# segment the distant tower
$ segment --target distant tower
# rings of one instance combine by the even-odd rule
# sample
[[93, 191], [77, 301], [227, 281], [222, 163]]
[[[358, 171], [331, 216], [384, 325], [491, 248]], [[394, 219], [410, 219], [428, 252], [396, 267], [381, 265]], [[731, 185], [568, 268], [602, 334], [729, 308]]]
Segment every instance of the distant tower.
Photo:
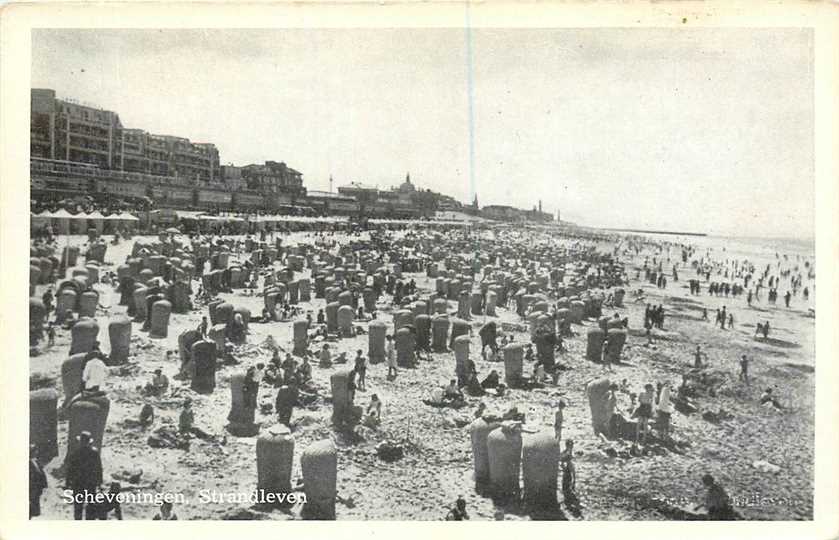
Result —
[[538, 202], [538, 210], [540, 214], [542, 211], [542, 203], [541, 198]]
[[477, 210], [479, 208], [478, 199], [477, 193], [476, 193], [472, 204], [473, 208]]
[[411, 184], [410, 175], [408, 172], [406, 175], [406, 182], [409, 186]]
[[333, 190], [333, 179], [332, 175], [330, 175], [329, 180], [329, 192], [331, 193]]

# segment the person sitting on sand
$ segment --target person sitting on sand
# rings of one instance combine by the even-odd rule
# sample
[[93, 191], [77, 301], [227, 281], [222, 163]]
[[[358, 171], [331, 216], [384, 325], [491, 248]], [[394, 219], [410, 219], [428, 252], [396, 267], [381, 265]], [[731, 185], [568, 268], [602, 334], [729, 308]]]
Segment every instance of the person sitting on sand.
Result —
[[173, 503], [168, 501], [162, 501], [159, 512], [153, 517], [153, 520], [178, 520], [177, 514], [173, 513]]
[[316, 320], [317, 324], [321, 325], [325, 324], [325, 317], [324, 310], [320, 309], [317, 314]]
[[517, 407], [514, 406], [507, 410], [502, 416], [501, 421], [513, 421], [520, 422], [524, 423], [525, 419], [525, 415], [519, 412]]
[[773, 394], [773, 388], [766, 388], [761, 396], [759, 401], [761, 405], [765, 405], [770, 404], [779, 410], [783, 410], [784, 408], [775, 397]]
[[720, 486], [710, 474], [705, 474], [702, 478], [702, 482], [706, 490], [704, 501], [696, 507], [697, 511], [703, 507], [708, 511], [707, 516], [709, 520], [716, 521], [732, 520], [735, 515], [728, 496], [724, 489]]
[[462, 393], [458, 387], [455, 379], [451, 379], [449, 385], [444, 388], [444, 398], [453, 401], [463, 401], [464, 398]]
[[304, 356], [301, 365], [297, 369], [296, 373], [297, 379], [300, 384], [304, 384], [311, 380], [312, 376], [312, 368], [309, 362], [308, 356]]
[[297, 369], [297, 363], [294, 359], [291, 354], [287, 353], [284, 361], [282, 362], [281, 367], [283, 371], [283, 377], [284, 381], [291, 381], [295, 376]]
[[373, 394], [366, 410], [366, 416], [364, 422], [368, 427], [373, 427], [379, 425], [381, 420], [381, 406], [382, 404], [377, 395], [378, 394]]
[[145, 403], [140, 411], [138, 424], [142, 427], [147, 427], [154, 423], [154, 409], [151, 404]]
[[546, 375], [544, 366], [541, 359], [534, 364], [533, 370], [532, 381], [535, 384], [541, 384], [545, 379]]
[[194, 426], [195, 417], [192, 408], [192, 399], [187, 398], [184, 402], [182, 411], [179, 416], [179, 430], [182, 435], [194, 435], [204, 440], [211, 438], [211, 435], [200, 429]]
[[496, 370], [492, 370], [489, 374], [481, 383], [481, 387], [484, 389], [496, 388], [500, 382], [500, 376]]
[[332, 363], [331, 357], [331, 353], [329, 349], [329, 345], [325, 342], [319, 354], [319, 366], [324, 368], [331, 367]]
[[476, 373], [472, 371], [472, 373], [467, 374], [465, 383], [464, 387], [466, 392], [467, 393], [472, 396], [481, 396], [485, 394], [485, 392], [480, 383]]
[[275, 387], [279, 387], [282, 383], [282, 369], [278, 351], [276, 349], [265, 371], [264, 380]]
[[701, 351], [701, 347], [697, 344], [696, 349], [694, 356], [694, 368], [701, 368], [708, 364], [703, 364], [702, 359], [703, 355], [707, 361], [707, 354]]
[[483, 417], [486, 411], [486, 403], [482, 401], [480, 401], [476, 409], [473, 414], [473, 418], [477, 419]]
[[441, 386], [437, 386], [432, 390], [428, 400], [429, 403], [435, 405], [440, 405], [444, 404], [445, 400], [445, 388]]
[[445, 520], [450, 521], [458, 521], [469, 520], [468, 512], [467, 514], [466, 509], [466, 501], [461, 497], [463, 496], [458, 496], [457, 500], [455, 501], [455, 505], [451, 508], [446, 516]]
[[148, 394], [160, 397], [164, 395], [168, 389], [169, 385], [169, 381], [160, 368], [154, 370], [154, 374], [150, 383], [146, 385], [145, 389]]

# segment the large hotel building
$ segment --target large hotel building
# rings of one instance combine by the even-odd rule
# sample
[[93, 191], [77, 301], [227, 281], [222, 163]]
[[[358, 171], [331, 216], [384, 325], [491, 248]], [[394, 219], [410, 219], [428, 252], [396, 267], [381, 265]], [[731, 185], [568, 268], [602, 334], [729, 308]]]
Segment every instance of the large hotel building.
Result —
[[[141, 129], [124, 127], [117, 113], [67, 99], [59, 99], [52, 89], [31, 89], [30, 154], [30, 184], [33, 197], [58, 200], [79, 195], [151, 200], [158, 208], [186, 210], [196, 209], [250, 212], [259, 211], [408, 218], [433, 217], [437, 211], [455, 211], [478, 214], [477, 197], [471, 206], [464, 206], [453, 198], [414, 186], [409, 175], [400, 186], [388, 189], [354, 183], [339, 187], [337, 193], [305, 190], [301, 173], [282, 162], [272, 161], [241, 166], [220, 164], [219, 152], [214, 144], [193, 142], [183, 137], [153, 134]], [[552, 215], [541, 212], [541, 202], [538, 210], [524, 211], [508, 207], [486, 207], [486, 217], [502, 220], [536, 219], [550, 222]]]

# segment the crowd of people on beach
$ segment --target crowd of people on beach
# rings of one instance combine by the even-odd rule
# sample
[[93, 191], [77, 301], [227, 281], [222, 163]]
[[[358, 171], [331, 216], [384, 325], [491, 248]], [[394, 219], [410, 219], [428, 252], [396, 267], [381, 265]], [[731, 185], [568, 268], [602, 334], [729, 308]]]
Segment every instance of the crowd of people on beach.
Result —
[[[369, 401], [361, 409], [360, 424], [372, 430], [382, 427], [385, 404], [379, 395], [402, 377], [401, 370], [414, 368], [433, 358], [429, 344], [418, 339], [416, 326], [408, 324], [416, 347], [411, 365], [398, 363], [396, 334], [390, 331], [385, 337], [384, 379], [368, 380], [371, 358], [358, 348], [354, 357], [335, 351], [336, 333], [329, 328], [324, 311], [285, 298], [247, 321], [236, 312], [225, 325], [221, 364], [243, 366], [242, 399], [244, 418], [252, 422], [269, 392], [277, 422], [294, 431], [294, 411], [317, 402], [319, 390], [314, 371], [344, 364], [351, 367], [346, 383], [350, 406], [354, 408], [358, 392], [370, 393]], [[499, 308], [515, 314], [519, 326], [490, 319], [476, 325], [481, 361], [498, 362], [509, 344], [521, 345], [526, 371], [515, 382], [515, 389], [559, 388], [562, 374], [573, 363], [566, 342], [576, 336], [561, 301], [565, 287], [555, 274], [542, 289], [547, 309], [524, 303], [529, 283], [546, 270], [523, 254], [521, 259], [497, 257], [495, 269], [520, 276], [522, 285], [501, 282]], [[790, 283], [783, 296], [786, 308], [799, 291], [806, 302], [811, 291], [803, 285], [801, 269], [764, 268], [759, 274], [753, 265], [734, 260], [722, 262], [701, 256], [697, 261], [694, 248], [681, 247], [681, 267], [663, 256], [659, 245], [659, 254], [643, 259], [644, 280], [659, 290], [668, 290], [668, 280], [662, 270], [667, 263], [673, 283], [679, 281], [679, 271], [693, 266], [699, 279], [688, 280], [690, 295], [699, 295], [703, 286], [710, 296], [736, 299], [745, 294], [747, 307], [760, 300], [760, 289], [768, 288], [768, 304], [775, 304], [781, 278]], [[195, 274], [188, 279], [196, 307], [214, 301], [224, 294], [254, 296], [265, 293], [266, 276], [275, 272], [275, 261], [245, 256], [254, 244], [269, 240], [265, 231], [236, 240], [222, 234], [168, 235], [167, 243], [177, 238], [195, 255]], [[608, 412], [607, 441], [629, 440], [631, 455], [641, 455], [655, 445], [674, 445], [673, 415], [689, 394], [686, 376], [675, 389], [669, 380], [648, 381], [632, 389], [626, 379], [610, 383], [602, 404]], [[423, 289], [412, 274], [423, 274], [432, 262], [430, 255], [406, 250], [387, 229], [371, 233], [365, 247], [376, 254], [384, 266], [383, 279], [368, 284], [378, 301], [373, 309], [364, 309], [364, 284], [345, 282], [354, 319], [353, 337], [367, 333], [366, 324], [418, 300]], [[468, 357], [445, 381], [428, 382], [426, 405], [458, 409], [480, 396], [474, 416], [525, 425], [528, 417], [515, 406], [492, 415], [491, 400], [511, 395], [509, 377]], [[289, 353], [272, 336], [265, 346], [271, 357], [255, 361], [239, 359], [238, 352], [248, 341], [250, 324], [279, 325], [305, 319], [307, 339], [317, 347]], [[561, 450], [559, 462], [563, 503], [568, 511], [579, 517], [584, 505], [576, 493], [575, 441], [562, 435], [569, 415], [583, 414], [560, 398], [552, 408], [554, 435]], [[586, 258], [583, 279], [591, 290], [603, 291], [595, 313], [586, 313], [586, 319], [602, 318], [602, 306], [621, 308], [613, 288], [630, 284], [627, 270], [587, 248], [572, 253]], [[66, 484], [73, 492], [98, 491], [103, 483], [102, 463], [89, 431], [80, 433], [78, 447], [67, 458]], [[154, 401], [179, 395], [169, 379], [186, 380], [190, 369], [183, 360], [174, 374], [163, 368], [152, 369], [149, 381], [139, 391], [150, 400], [142, 407], [137, 422], [144, 427], [155, 424]], [[107, 392], [111, 361], [96, 342], [83, 358], [80, 393], [71, 400], [94, 398]], [[183, 398], [175, 434], [156, 434], [161, 442], [187, 447], [192, 438], [213, 442], [223, 437], [197, 422], [192, 399]], [[45, 349], [55, 348], [56, 332], [71, 329], [80, 319], [70, 310], [58, 314], [56, 307], [59, 279], [48, 283], [40, 297], [46, 311]], [[701, 478], [707, 492], [704, 507], [710, 520], [736, 517], [722, 486], [708, 473]], [[30, 516], [40, 515], [40, 498], [48, 484], [34, 447], [30, 472]], [[177, 282], [184, 279], [179, 268], [166, 261], [146, 296], [171, 295]], [[333, 231], [312, 234], [314, 248], [337, 251], [349, 240], [361, 239], [360, 231]], [[211, 255], [222, 247], [242, 256], [236, 265], [245, 276], [234, 286], [232, 265], [222, 269], [217, 283], [206, 279], [217, 267]], [[665, 328], [665, 302], [645, 302], [643, 326], [648, 339]], [[123, 518], [120, 507], [74, 503], [75, 519]], [[737, 380], [750, 387], [755, 380], [751, 358], [743, 354], [738, 361]], [[460, 495], [444, 517], [448, 520], [469, 520], [468, 502]], [[714, 327], [735, 330], [734, 313], [725, 305], [716, 309]], [[450, 245], [480, 244], [480, 233], [448, 231]], [[765, 389], [758, 403], [781, 412], [787, 410], [772, 387]], [[685, 362], [685, 371], [709, 369], [708, 355], [697, 345], [692, 362]], [[123, 284], [114, 272], [102, 271], [99, 282], [120, 294]], [[213, 340], [211, 322], [204, 316], [193, 332], [202, 339]], [[613, 357], [605, 341], [600, 355], [603, 373], [613, 373]], [[398, 249], [403, 260], [411, 260], [410, 271], [398, 272], [388, 265]], [[32, 242], [35, 247], [55, 246], [53, 231], [46, 231]], [[755, 335], [769, 340], [770, 321], [756, 322]], [[155, 519], [178, 519], [170, 504], [161, 507]], [[609, 317], [615, 328], [628, 328], [629, 321], [617, 312]], [[474, 287], [482, 292], [478, 310], [486, 310], [487, 292], [476, 277]], [[525, 237], [500, 237], [524, 252]], [[538, 328], [531, 316], [543, 312], [550, 324]], [[166, 351], [163, 366], [177, 365], [173, 351]], [[623, 244], [624, 249], [640, 254], [642, 242]], [[291, 264], [286, 251], [275, 260], [281, 267]], [[436, 291], [427, 300], [448, 299], [444, 292]], [[240, 421], [242, 416], [231, 411], [228, 421]], [[117, 493], [122, 487], [115, 482], [106, 488]], [[702, 320], [708, 320], [708, 309], [702, 306]], [[814, 270], [807, 264], [807, 277], [814, 277]], [[199, 255], [200, 246], [208, 246], [207, 254]], [[149, 331], [149, 316], [141, 330]], [[643, 301], [643, 288], [635, 296]]]

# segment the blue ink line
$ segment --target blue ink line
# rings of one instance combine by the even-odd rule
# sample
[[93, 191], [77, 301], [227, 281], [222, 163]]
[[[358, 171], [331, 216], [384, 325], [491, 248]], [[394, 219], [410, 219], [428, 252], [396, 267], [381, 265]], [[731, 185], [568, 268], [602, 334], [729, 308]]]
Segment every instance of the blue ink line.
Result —
[[474, 98], [472, 54], [471, 31], [470, 8], [470, 2], [467, 0], [466, 5], [466, 24], [465, 22], [466, 38], [467, 72], [467, 82], [469, 125], [469, 163], [470, 191], [469, 202], [473, 201], [476, 195], [476, 190], [474, 168], [474, 106], [473, 104]]

